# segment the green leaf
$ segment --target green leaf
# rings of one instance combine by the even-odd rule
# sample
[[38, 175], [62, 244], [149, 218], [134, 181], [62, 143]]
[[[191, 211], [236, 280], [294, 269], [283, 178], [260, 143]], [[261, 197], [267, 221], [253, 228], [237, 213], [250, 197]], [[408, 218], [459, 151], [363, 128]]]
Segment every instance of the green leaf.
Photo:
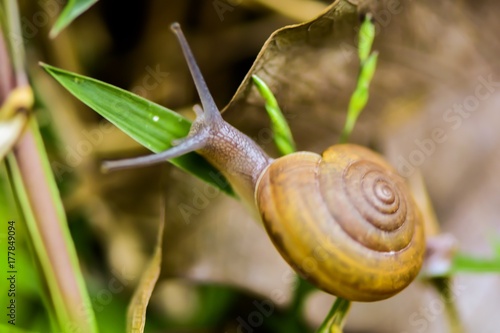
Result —
[[435, 277], [429, 281], [439, 294], [443, 301], [445, 311], [449, 326], [449, 332], [454, 333], [459, 333], [464, 332], [464, 330], [458, 310], [456, 304], [455, 300], [455, 296], [452, 291], [451, 285], [452, 281], [451, 277]]
[[371, 20], [372, 20], [371, 14], [367, 14], [364, 21], [361, 25], [359, 33], [358, 49], [358, 53], [360, 61], [360, 70], [357, 83], [356, 88], [351, 97], [346, 118], [346, 122], [341, 134], [340, 143], [346, 143], [351, 133], [360, 114], [366, 105], [369, 97], [369, 86], [370, 84], [376, 69], [378, 54], [375, 52], [370, 55], [375, 35], [375, 27]]
[[295, 145], [291, 131], [285, 118], [279, 107], [278, 103], [272, 92], [263, 80], [256, 75], [252, 75], [253, 81], [258, 91], [265, 101], [265, 108], [271, 120], [271, 126], [273, 131], [275, 143], [278, 149], [282, 155], [286, 155], [296, 151]]
[[98, 1], [96, 0], [69, 0], [65, 7], [59, 16], [50, 32], [50, 38], [54, 38], [75, 19], [79, 16], [94, 4]]
[[58, 325], [57, 329], [67, 331], [76, 328], [91, 333], [98, 332], [94, 314], [69, 229], [63, 206], [38, 128], [35, 118], [31, 117], [28, 127], [15, 153], [9, 153], [6, 158], [10, 177], [30, 238], [30, 245], [34, 251], [37, 263], [41, 270], [49, 294], [47, 298], [50, 305], [49, 316], [53, 310], [57, 319], [52, 321], [53, 325]]
[[490, 242], [494, 252], [492, 258], [483, 258], [464, 253], [456, 253], [452, 260], [452, 264], [448, 273], [451, 275], [457, 273], [500, 273], [500, 239], [498, 235], [494, 235], [490, 237]]
[[359, 33], [358, 52], [361, 63], [364, 63], [370, 54], [375, 35], [375, 27], [371, 20], [372, 20], [371, 14], [367, 14], [364, 21], [361, 25]]
[[[23, 30], [22, 30], [19, 18], [19, 10], [16, 0], [0, 0], [0, 33], [3, 33], [3, 39], [0, 39], [0, 42], [5, 44], [1, 48], [7, 47], [9, 51], [9, 59], [6, 61], [10, 61], [16, 75], [16, 84], [24, 84], [26, 76], [24, 71], [25, 67], [25, 54], [23, 46]], [[8, 73], [1, 73], [2, 75], [6, 75]], [[7, 59], [2, 59], [3, 63]]]
[[[45, 64], [41, 64], [46, 71], [51, 75], [63, 86], [77, 98], [115, 125], [139, 143], [156, 153], [166, 150], [172, 146], [172, 141], [186, 137], [191, 125], [190, 121], [171, 110], [124, 90], [94, 79], [67, 71]], [[230, 186], [214, 167], [209, 164], [204, 158], [194, 152], [171, 160], [169, 162], [213, 185], [230, 195], [235, 196]]]
[[450, 270], [450, 274], [463, 273], [467, 272], [470, 273], [500, 273], [500, 257], [495, 257], [490, 259], [474, 257], [467, 254], [459, 253], [453, 259], [452, 265]]
[[[12, 299], [15, 299], [16, 307], [16, 327], [22, 327], [32, 323], [38, 318], [43, 317], [45, 320], [45, 313], [42, 311], [35, 316], [31, 313], [33, 303], [42, 300], [38, 298], [40, 293], [40, 289], [43, 288], [41, 278], [34, 263], [32, 250], [28, 244], [30, 240], [26, 227], [26, 223], [22, 217], [14, 190], [14, 186], [10, 177], [7, 165], [7, 161], [5, 158], [0, 164], [0, 248], [7, 248], [9, 240], [9, 225], [16, 230], [10, 230], [11, 235], [14, 239], [15, 250], [13, 251], [15, 260], [13, 263], [17, 272], [15, 281], [16, 285], [16, 294], [13, 298], [8, 292], [0, 293], [0, 304], [8, 305]], [[12, 318], [6, 315], [5, 328], [0, 324], [0, 332], [29, 332], [19, 329], [19, 331], [15, 330], [13, 325], [6, 323]], [[10, 281], [3, 277], [0, 281], [0, 290], [8, 291], [10, 287]], [[0, 262], [4, 262], [7, 270], [8, 257], [12, 255], [5, 250], [0, 255]], [[46, 307], [46, 313], [54, 319], [55, 317], [53, 307]], [[33, 325], [28, 327], [37, 327]], [[47, 331], [50, 328], [45, 327]]]
[[348, 109], [346, 121], [344, 128], [341, 135], [340, 142], [343, 143], [347, 142], [348, 138], [352, 131], [357, 120], [357, 119], [367, 103], [369, 95], [369, 86], [375, 71], [377, 63], [378, 54], [374, 51], [361, 66], [356, 88], [351, 97]]
[[343, 327], [345, 323], [346, 316], [349, 311], [351, 303], [350, 301], [342, 298], [337, 298], [332, 307], [329, 313], [320, 327], [317, 331], [317, 333], [343, 333]]
[[[46, 153], [35, 117], [30, 117], [26, 129], [16, 144], [16, 149], [7, 155], [6, 162], [8, 177], [13, 189], [13, 196], [20, 209], [20, 219], [12, 222], [11, 227], [17, 231], [26, 230], [29, 240], [29, 245], [34, 255], [36, 263], [44, 280], [44, 294], [53, 331], [69, 331], [73, 328], [90, 333], [98, 333], [95, 317], [69, 230], [62, 203]], [[30, 112], [32, 99], [24, 64], [24, 53], [19, 12], [16, 0], [0, 1], [2, 17], [7, 20], [1, 23], [5, 33], [3, 41], [8, 45], [13, 68], [4, 72], [14, 71], [16, 80], [11, 82], [10, 87], [17, 97], [12, 96], [14, 104], [3, 110], [13, 115], [20, 108]], [[29, 271], [19, 268], [17, 260], [9, 269], [19, 269], [20, 276], [25, 276]], [[24, 98], [16, 94], [23, 89], [28, 93]], [[35, 276], [29, 277], [35, 282]], [[15, 285], [21, 286], [21, 277], [20, 283]]]

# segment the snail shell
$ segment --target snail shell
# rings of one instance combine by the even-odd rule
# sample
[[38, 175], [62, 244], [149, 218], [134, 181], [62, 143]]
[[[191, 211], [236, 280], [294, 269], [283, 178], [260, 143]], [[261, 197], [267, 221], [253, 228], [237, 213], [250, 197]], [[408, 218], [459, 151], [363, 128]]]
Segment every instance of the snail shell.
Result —
[[257, 185], [256, 201], [266, 228], [274, 244], [288, 263], [301, 275], [326, 292], [354, 301], [376, 301], [390, 297], [402, 290], [415, 278], [421, 267], [425, 248], [423, 224], [420, 215], [401, 177], [376, 153], [357, 145], [345, 144], [331, 146], [321, 155], [308, 152], [300, 152], [277, 159], [265, 169]]

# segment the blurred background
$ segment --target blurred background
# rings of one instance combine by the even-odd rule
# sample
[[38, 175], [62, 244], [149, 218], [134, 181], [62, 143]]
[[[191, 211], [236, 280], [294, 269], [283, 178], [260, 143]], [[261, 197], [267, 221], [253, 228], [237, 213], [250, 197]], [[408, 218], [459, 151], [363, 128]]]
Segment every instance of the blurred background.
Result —
[[[318, 40], [288, 44], [291, 39], [268, 45], [256, 61], [267, 39], [276, 29], [313, 19], [331, 3], [326, 1], [237, 0], [185, 1], [99, 1], [52, 41], [47, 35], [62, 5], [57, 0], [20, 1], [21, 23], [25, 37], [30, 77], [38, 99], [36, 112], [68, 216], [70, 227], [102, 333], [125, 331], [125, 309], [153, 251], [160, 218], [165, 218], [164, 249], [161, 275], [148, 308], [146, 332], [313, 332], [327, 314], [334, 298], [300, 282], [274, 248], [262, 227], [253, 221], [240, 203], [169, 164], [103, 175], [99, 170], [102, 160], [146, 154], [147, 150], [116, 128], [107, 127], [100, 116], [74, 98], [37, 66], [39, 61], [86, 75], [131, 91], [193, 119], [192, 106], [199, 100], [179, 47], [169, 27], [172, 22], [179, 21], [218, 106], [224, 110], [225, 119], [255, 139], [270, 155], [277, 156], [266, 130], [270, 123], [261, 103], [244, 79], [251, 68], [270, 84], [290, 124], [299, 149], [319, 152], [338, 141], [348, 101], [355, 85], [358, 67], [354, 46], [357, 32], [350, 24], [317, 35]], [[421, 171], [443, 231], [457, 238], [460, 251], [486, 258], [494, 255], [491, 238], [500, 235], [500, 80], [498, 3], [494, 1], [381, 1], [373, 14], [377, 32], [374, 47], [380, 54], [368, 105], [357, 124], [351, 140], [384, 153], [404, 177]], [[418, 281], [389, 301], [353, 305], [345, 330], [352, 333], [387, 332], [447, 332], [446, 320], [440, 296], [426, 284]], [[451, 288], [466, 332], [494, 333], [500, 324], [500, 276], [491, 274], [457, 275]], [[33, 329], [48, 322], [34, 284], [24, 277], [25, 307], [18, 309], [19, 326]], [[360, 14], [370, 10], [372, 1], [342, 1], [358, 6]], [[44, 12], [46, 21], [36, 20]]]

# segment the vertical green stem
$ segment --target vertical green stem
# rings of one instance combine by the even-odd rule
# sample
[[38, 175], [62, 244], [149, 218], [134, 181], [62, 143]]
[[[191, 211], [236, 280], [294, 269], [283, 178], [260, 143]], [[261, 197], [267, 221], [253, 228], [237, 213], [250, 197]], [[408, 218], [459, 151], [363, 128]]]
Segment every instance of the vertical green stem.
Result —
[[22, 32], [19, 17], [19, 11], [16, 0], [5, 0], [1, 2], [3, 15], [5, 15], [4, 22], [5, 35], [4, 38], [11, 42], [6, 44], [8, 44], [11, 55], [10, 59], [13, 66], [16, 78], [16, 82], [18, 86], [23, 86], [28, 84], [27, 76], [24, 68], [25, 54], [23, 44]]
[[446, 315], [450, 329], [450, 333], [464, 333], [464, 329], [461, 323], [460, 318], [452, 292], [450, 284], [451, 284], [451, 278], [447, 277], [439, 277], [429, 280], [443, 298], [445, 307]]
[[38, 131], [37, 123], [32, 119], [27, 130], [16, 145], [15, 154], [8, 155], [8, 163], [16, 193], [19, 199], [33, 246], [49, 291], [49, 304], [56, 314], [58, 325], [63, 331], [82, 332], [98, 332], [90, 300], [87, 293], [75, 250], [67, 224], [62, 204]]
[[[32, 116], [24, 132], [16, 143], [13, 151], [7, 155], [7, 163], [17, 199], [20, 205], [34, 251], [38, 265], [42, 273], [47, 289], [47, 299], [50, 313], [55, 313], [53, 332], [94, 333], [98, 331], [91, 303], [87, 292], [74, 245], [69, 230], [63, 206], [36, 121]], [[24, 51], [17, 4], [16, 0], [0, 0], [0, 15], [2, 19], [2, 32], [9, 51], [15, 79], [9, 81], [9, 86], [4, 88], [6, 95], [20, 87], [29, 88], [28, 78], [24, 68]], [[31, 110], [31, 103], [21, 100], [16, 110], [21, 110], [29, 114]]]
[[346, 316], [350, 308], [351, 302], [348, 300], [341, 298], [337, 298], [325, 320], [317, 331], [317, 333], [343, 333], [343, 327], [345, 323]]
[[366, 105], [369, 97], [369, 87], [376, 68], [378, 55], [376, 52], [370, 54], [375, 34], [375, 29], [374, 25], [371, 21], [371, 16], [367, 15], [364, 22], [362, 23], [359, 34], [358, 52], [360, 63], [360, 69], [356, 87], [349, 102], [345, 125], [341, 133], [340, 143], [346, 143], [360, 114]]

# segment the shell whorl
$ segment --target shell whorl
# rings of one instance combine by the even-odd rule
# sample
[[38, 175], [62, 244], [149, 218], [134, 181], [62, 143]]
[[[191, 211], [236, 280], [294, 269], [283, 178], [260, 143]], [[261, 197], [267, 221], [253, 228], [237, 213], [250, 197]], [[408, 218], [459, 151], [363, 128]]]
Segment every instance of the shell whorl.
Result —
[[285, 156], [273, 162], [264, 172], [257, 186], [256, 199], [263, 221], [272, 240], [284, 258], [297, 272], [320, 288], [332, 294], [355, 301], [374, 301], [388, 298], [405, 288], [417, 275], [422, 263], [425, 247], [421, 217], [401, 177], [377, 154], [363, 147], [349, 144], [332, 146], [324, 152], [322, 156], [312, 153], [302, 152]]

